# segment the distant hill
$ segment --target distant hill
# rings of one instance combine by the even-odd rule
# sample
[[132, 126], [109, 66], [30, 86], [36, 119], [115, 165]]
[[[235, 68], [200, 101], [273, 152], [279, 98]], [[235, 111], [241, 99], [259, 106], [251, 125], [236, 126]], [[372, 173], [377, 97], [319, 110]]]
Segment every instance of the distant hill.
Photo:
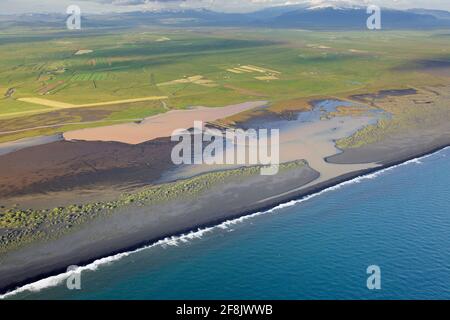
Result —
[[[336, 7], [320, 7], [312, 9], [307, 6], [286, 6], [269, 8], [251, 13], [223, 13], [205, 10], [168, 11], [162, 12], [135, 12], [120, 15], [120, 20], [126, 24], [148, 24], [190, 26], [240, 26], [286, 28], [321, 29], [365, 29], [368, 16], [365, 7], [340, 8]], [[387, 29], [425, 29], [450, 28], [450, 12], [420, 9], [404, 11], [389, 9], [382, 9], [382, 28]]]
[[[322, 28], [329, 29], [335, 28], [346, 29], [365, 29], [368, 15], [365, 8], [322, 8], [318, 9], [302, 9], [289, 12], [282, 14], [271, 21], [274, 27], [294, 28], [309, 28], [318, 29]], [[403, 11], [388, 9], [382, 9], [382, 27], [385, 29], [416, 29], [433, 28], [450, 27], [450, 21], [425, 12], [421, 13], [408, 11]]]
[[431, 15], [439, 19], [450, 19], [450, 12], [442, 10], [437, 10], [419, 9], [410, 9], [409, 12], [411, 12], [419, 14]]
[[[365, 7], [344, 7], [326, 6], [310, 7], [303, 5], [293, 5], [269, 8], [249, 13], [225, 13], [206, 10], [188, 10], [149, 12], [133, 12], [118, 14], [94, 15], [84, 15], [83, 20], [84, 27], [107, 27], [116, 28], [133, 27], [143, 25], [174, 26], [181, 27], [210, 26], [237, 26], [284, 28], [323, 29], [344, 29], [361, 30], [365, 29], [368, 16]], [[450, 28], [450, 12], [437, 10], [415, 9], [405, 11], [389, 9], [382, 9], [382, 29], [427, 29]], [[15, 25], [24, 26], [63, 26], [66, 16], [54, 14], [42, 15], [0, 16], [0, 25], [7, 26]]]

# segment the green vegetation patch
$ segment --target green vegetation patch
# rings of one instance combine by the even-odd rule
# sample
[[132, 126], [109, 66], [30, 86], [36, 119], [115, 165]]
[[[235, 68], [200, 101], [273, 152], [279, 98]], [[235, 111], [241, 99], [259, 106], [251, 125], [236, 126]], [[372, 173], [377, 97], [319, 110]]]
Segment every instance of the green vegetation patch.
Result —
[[[124, 194], [114, 201], [102, 202], [39, 210], [11, 208], [0, 211], [0, 231], [5, 230], [0, 237], [0, 254], [32, 242], [55, 239], [68, 232], [82, 226], [85, 223], [99, 217], [111, 214], [122, 208], [129, 206], [146, 206], [159, 204], [174, 200], [192, 199], [214, 186], [260, 174], [261, 166], [252, 166], [229, 170], [208, 173], [191, 178], [170, 183], [146, 187], [138, 192], [130, 194]], [[301, 168], [305, 166], [306, 162], [300, 160], [280, 165], [280, 172]]]
[[429, 90], [425, 89], [418, 92], [418, 94], [401, 97], [392, 97], [376, 101], [375, 104], [393, 116], [392, 117], [381, 119], [375, 124], [365, 127], [346, 138], [338, 140], [336, 144], [338, 148], [343, 149], [356, 148], [382, 141], [399, 134], [410, 134], [411, 136], [439, 125], [447, 124], [450, 120], [450, 110], [449, 106], [450, 96], [450, 86], [440, 86]]
[[100, 72], [98, 73], [85, 73], [75, 74], [71, 79], [71, 81], [101, 81], [106, 80], [108, 79], [108, 75], [109, 74]]
[[[7, 36], [0, 36], [0, 87], [4, 95], [12, 88], [9, 99], [0, 99], [0, 115], [11, 113], [12, 117], [23, 117], [15, 113], [40, 107], [16, 103], [13, 99], [44, 96], [48, 99], [75, 104], [82, 104], [156, 96], [168, 96], [167, 107], [175, 109], [197, 106], [215, 107], [255, 100], [266, 100], [273, 103], [316, 96], [330, 96], [347, 94], [362, 89], [369, 91], [409, 85], [416, 86], [438, 84], [443, 79], [414, 68], [410, 70], [406, 67], [418, 61], [430, 61], [442, 58], [442, 52], [450, 51], [450, 44], [440, 31], [417, 32], [405, 31], [389, 31], [378, 33], [342, 31], [336, 32], [305, 32], [297, 30], [230, 30], [226, 29], [182, 30], [137, 28], [136, 30], [106, 31], [81, 37], [77, 34], [57, 33], [51, 30], [31, 30], [14, 35], [14, 30], [10, 30]], [[254, 78], [265, 74], [257, 72], [232, 73], [227, 70], [250, 65], [278, 71], [275, 81], [261, 81]], [[161, 84], [194, 76], [201, 76], [213, 82], [217, 87], [187, 83], [165, 86]], [[129, 118], [129, 114], [140, 114], [133, 105], [125, 105], [123, 113], [116, 113], [114, 120]], [[92, 50], [88, 55], [73, 55], [81, 48]], [[41, 134], [36, 130], [31, 130], [27, 136]], [[15, 139], [16, 135], [9, 135], [1, 140]], [[12, 130], [24, 127], [17, 121], [18, 128], [8, 128]], [[171, 41], [155, 41], [167, 38]], [[34, 114], [26, 114], [32, 119]], [[99, 121], [97, 126], [105, 125]]]

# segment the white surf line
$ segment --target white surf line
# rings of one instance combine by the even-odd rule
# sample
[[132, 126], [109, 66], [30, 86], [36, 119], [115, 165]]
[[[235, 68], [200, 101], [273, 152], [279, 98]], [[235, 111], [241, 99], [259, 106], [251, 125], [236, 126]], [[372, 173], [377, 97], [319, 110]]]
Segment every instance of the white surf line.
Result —
[[316, 193], [309, 195], [297, 200], [293, 200], [279, 205], [266, 211], [258, 212], [238, 218], [232, 220], [228, 220], [215, 226], [201, 229], [177, 236], [168, 237], [153, 244], [134, 250], [99, 259], [90, 264], [78, 268], [74, 270], [50, 277], [25, 285], [0, 296], [0, 300], [11, 297], [20, 293], [29, 292], [33, 293], [41, 291], [43, 289], [54, 287], [59, 285], [72, 275], [81, 273], [83, 271], [96, 271], [101, 265], [108, 265], [113, 262], [142, 251], [159, 246], [163, 247], [172, 246], [177, 246], [181, 243], [187, 243], [191, 240], [200, 239], [206, 234], [218, 229], [226, 230], [232, 226], [260, 216], [278, 211], [285, 208], [291, 207], [327, 193], [333, 191], [340, 189], [345, 186], [360, 183], [365, 180], [370, 180], [384, 174], [397, 168], [412, 164], [422, 164], [422, 160], [450, 149], [450, 146], [436, 152], [418, 158], [412, 159], [397, 165], [380, 170], [376, 172], [360, 176], [325, 189]]

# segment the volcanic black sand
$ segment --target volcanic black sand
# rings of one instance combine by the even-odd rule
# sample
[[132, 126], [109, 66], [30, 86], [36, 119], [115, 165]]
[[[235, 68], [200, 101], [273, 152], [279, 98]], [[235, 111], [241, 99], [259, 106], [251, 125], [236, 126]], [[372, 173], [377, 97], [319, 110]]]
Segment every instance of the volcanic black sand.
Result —
[[3, 205], [16, 201], [20, 201], [20, 196], [34, 195], [36, 197], [59, 191], [73, 191], [91, 189], [91, 196], [95, 194], [99, 197], [104, 193], [103, 188], [123, 191], [129, 188], [144, 185], [158, 179], [163, 171], [169, 169], [172, 165], [170, 156], [173, 145], [169, 138], [162, 138], [137, 145], [132, 145], [114, 142], [108, 142], [60, 141], [24, 149], [15, 152], [0, 156], [0, 197]]

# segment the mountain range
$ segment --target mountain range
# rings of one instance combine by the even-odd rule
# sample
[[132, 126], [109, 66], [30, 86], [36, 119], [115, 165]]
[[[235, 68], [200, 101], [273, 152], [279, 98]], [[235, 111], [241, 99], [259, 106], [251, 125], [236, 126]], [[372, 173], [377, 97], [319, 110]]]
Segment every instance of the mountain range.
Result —
[[[365, 29], [368, 16], [367, 7], [353, 6], [344, 7], [330, 6], [320, 6], [289, 5], [269, 8], [254, 12], [246, 13], [226, 13], [203, 9], [195, 10], [178, 10], [114, 13], [99, 15], [87, 15], [83, 16], [84, 27], [130, 27], [146, 25], [189, 27], [197, 27], [201, 26], [214, 27], [260, 27], [283, 28], [320, 29]], [[400, 10], [381, 8], [382, 29], [429, 29], [450, 28], [450, 12], [441, 10], [414, 9], [406, 10]], [[58, 14], [31, 14], [16, 16], [0, 16], [0, 24], [5, 25], [37, 26], [35, 25], [52, 26], [61, 25], [61, 21], [65, 21], [66, 16]]]

